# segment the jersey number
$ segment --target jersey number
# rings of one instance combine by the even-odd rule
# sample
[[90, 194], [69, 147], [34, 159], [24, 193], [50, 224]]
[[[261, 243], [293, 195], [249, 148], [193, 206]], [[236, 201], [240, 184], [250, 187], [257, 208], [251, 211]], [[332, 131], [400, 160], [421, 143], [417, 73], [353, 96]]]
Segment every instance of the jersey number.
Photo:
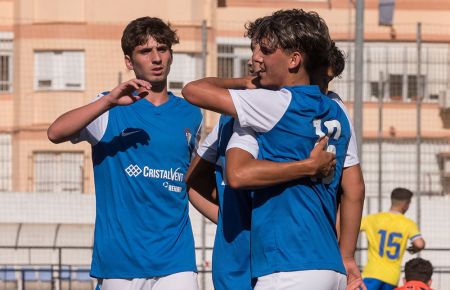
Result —
[[[385, 230], [380, 230], [378, 232], [380, 235], [380, 237], [379, 256], [382, 257], [385, 255], [390, 259], [396, 259], [399, 257], [400, 253], [400, 243], [394, 240], [397, 238], [401, 239], [402, 238], [402, 234], [397, 232], [387, 233], [387, 231]], [[387, 244], [386, 241], [386, 237], [387, 239]]]
[[[327, 134], [324, 133], [321, 126], [322, 124], [322, 120], [320, 119], [315, 119], [313, 122], [313, 127], [314, 125], [316, 135], [320, 137], [324, 137], [326, 134], [328, 138], [332, 138], [336, 140], [340, 137], [341, 133], [341, 125], [339, 121], [337, 120], [332, 120], [326, 121], [325, 120], [324, 125], [327, 129]], [[329, 184], [332, 182], [334, 175], [334, 170], [330, 175], [322, 179], [323, 184]], [[330, 152], [336, 154], [336, 147], [333, 145], [328, 145], [327, 148], [327, 152]], [[316, 181], [317, 181], [315, 177], [311, 180]]]

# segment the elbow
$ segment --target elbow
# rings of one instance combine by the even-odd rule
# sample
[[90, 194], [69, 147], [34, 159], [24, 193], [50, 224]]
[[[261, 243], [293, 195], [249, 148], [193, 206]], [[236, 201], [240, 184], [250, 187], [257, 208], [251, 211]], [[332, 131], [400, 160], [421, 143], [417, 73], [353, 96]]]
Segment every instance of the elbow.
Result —
[[418, 252], [419, 251], [420, 251], [424, 249], [425, 247], [425, 241], [423, 239], [419, 239], [415, 241], [414, 246]]
[[187, 84], [182, 88], [181, 93], [185, 100], [192, 104], [196, 105], [195, 100], [195, 96], [193, 93], [194, 88], [192, 87], [196, 86], [191, 82]]
[[249, 184], [249, 178], [245, 171], [240, 169], [235, 169], [237, 170], [227, 170], [227, 184], [231, 187], [235, 189], [244, 189], [248, 188]]
[[62, 138], [60, 138], [59, 134], [57, 132], [53, 127], [54, 126], [50, 126], [47, 131], [47, 136], [50, 141], [55, 144], [59, 144], [59, 143], [63, 142]]

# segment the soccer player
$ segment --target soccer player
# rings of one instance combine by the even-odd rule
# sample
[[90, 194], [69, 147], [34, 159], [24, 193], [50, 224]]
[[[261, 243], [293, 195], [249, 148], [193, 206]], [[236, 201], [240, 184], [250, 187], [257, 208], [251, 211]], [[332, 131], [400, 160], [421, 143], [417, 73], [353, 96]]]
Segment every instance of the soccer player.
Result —
[[395, 289], [396, 290], [433, 290], [429, 287], [431, 287], [432, 279], [431, 279], [433, 272], [433, 267], [431, 263], [427, 260], [420, 258], [414, 258], [405, 263], [405, 272], [404, 285]]
[[[183, 94], [189, 101], [202, 107], [235, 117], [241, 127], [249, 127], [257, 134], [260, 158], [272, 161], [304, 160], [319, 136], [329, 135], [329, 150], [335, 152], [337, 161], [335, 175], [323, 180], [304, 178], [288, 183], [259, 190], [254, 194], [252, 206], [251, 247], [251, 264], [253, 276], [259, 278], [255, 289], [328, 289], [334, 288], [345, 289], [345, 271], [336, 238], [335, 224], [337, 203], [336, 190], [340, 179], [344, 159], [351, 133], [347, 117], [337, 103], [321, 94], [318, 86], [309, 86], [309, 72], [326, 61], [331, 43], [326, 25], [316, 13], [294, 9], [275, 12], [272, 16], [260, 18], [248, 26], [247, 34], [256, 44], [253, 54], [253, 62], [261, 65], [257, 80], [263, 87], [272, 89], [240, 90], [227, 90], [234, 87], [250, 88], [255, 79], [238, 79], [224, 80], [209, 78], [193, 82], [184, 87]], [[241, 187], [238, 181], [231, 179], [233, 168], [232, 163], [239, 166], [244, 164], [236, 162], [227, 156], [226, 176], [231, 187]], [[249, 186], [270, 181], [271, 175], [265, 178], [257, 179]]]
[[184, 180], [200, 127], [202, 118], [200, 109], [167, 91], [167, 78], [172, 61], [172, 45], [178, 43], [176, 32], [159, 18], [143, 17], [131, 21], [124, 30], [121, 42], [126, 67], [134, 72], [137, 78], [120, 84], [108, 92], [101, 93], [94, 102], [63, 114], [48, 128], [48, 137], [54, 144], [69, 140], [76, 142], [87, 140], [92, 146], [96, 196], [96, 218], [93, 255], [90, 275], [99, 280], [99, 287], [103, 290], [140, 289], [165, 290], [193, 290], [198, 289], [193, 235], [188, 213], [188, 200]]
[[369, 215], [363, 218], [361, 224], [361, 231], [365, 231], [368, 242], [368, 262], [363, 271], [364, 282], [369, 290], [390, 290], [395, 289], [400, 277], [402, 259], [409, 239], [413, 245], [408, 249], [412, 254], [421, 251], [425, 246], [425, 242], [420, 233], [417, 224], [410, 219], [404, 216], [410, 205], [413, 194], [411, 191], [405, 188], [395, 188], [391, 194], [391, 206], [389, 211]]
[[[187, 184], [190, 188], [189, 193], [191, 203], [203, 214], [217, 224], [213, 253], [212, 270], [212, 276], [215, 289], [220, 290], [232, 289], [249, 290], [253, 289], [256, 280], [251, 278], [250, 263], [250, 233], [252, 200], [250, 191], [233, 189], [226, 184], [224, 175], [226, 164], [225, 156], [227, 145], [232, 134], [235, 121], [229, 116], [222, 115], [218, 123], [197, 150], [198, 154], [192, 162], [187, 174]], [[274, 176], [271, 180], [271, 186], [286, 180], [275, 177], [280, 176], [289, 176], [291, 180], [307, 176], [326, 177], [335, 163], [334, 154], [324, 151], [327, 144], [327, 138], [322, 138], [314, 148], [307, 160], [281, 163], [267, 162], [260, 172], [255, 173]], [[215, 169], [215, 175], [219, 208], [206, 198], [201, 197], [206, 194], [212, 192], [212, 187], [208, 184]], [[257, 148], [257, 142], [254, 136], [250, 135], [245, 137], [249, 143], [254, 144]]]

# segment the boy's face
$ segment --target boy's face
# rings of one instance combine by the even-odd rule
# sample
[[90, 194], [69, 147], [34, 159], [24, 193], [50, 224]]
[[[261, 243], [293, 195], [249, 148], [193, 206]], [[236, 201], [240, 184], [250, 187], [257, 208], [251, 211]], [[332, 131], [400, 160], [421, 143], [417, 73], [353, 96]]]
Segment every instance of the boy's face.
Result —
[[252, 64], [256, 74], [260, 79], [261, 86], [267, 88], [272, 88], [276, 89], [280, 88], [285, 85], [285, 81], [289, 71], [289, 65], [290, 57], [282, 49], [278, 48], [274, 50], [269, 49], [265, 47], [264, 41], [260, 44], [252, 44]]
[[128, 69], [133, 70], [137, 78], [145, 80], [153, 84], [163, 83], [167, 81], [167, 77], [170, 71], [170, 67], [172, 62], [172, 54], [168, 46], [157, 42], [153, 37], [149, 37], [146, 43], [135, 47], [132, 53], [131, 57], [126, 55], [125, 58], [126, 65]]

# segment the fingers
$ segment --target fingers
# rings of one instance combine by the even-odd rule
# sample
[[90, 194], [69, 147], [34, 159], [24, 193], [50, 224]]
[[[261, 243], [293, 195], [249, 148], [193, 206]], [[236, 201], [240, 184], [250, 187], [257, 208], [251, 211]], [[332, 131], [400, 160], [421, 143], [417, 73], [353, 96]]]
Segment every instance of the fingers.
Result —
[[327, 136], [323, 136], [321, 137], [320, 137], [318, 141], [317, 146], [319, 146], [321, 149], [326, 150], [326, 149], [328, 145], [328, 138]]

